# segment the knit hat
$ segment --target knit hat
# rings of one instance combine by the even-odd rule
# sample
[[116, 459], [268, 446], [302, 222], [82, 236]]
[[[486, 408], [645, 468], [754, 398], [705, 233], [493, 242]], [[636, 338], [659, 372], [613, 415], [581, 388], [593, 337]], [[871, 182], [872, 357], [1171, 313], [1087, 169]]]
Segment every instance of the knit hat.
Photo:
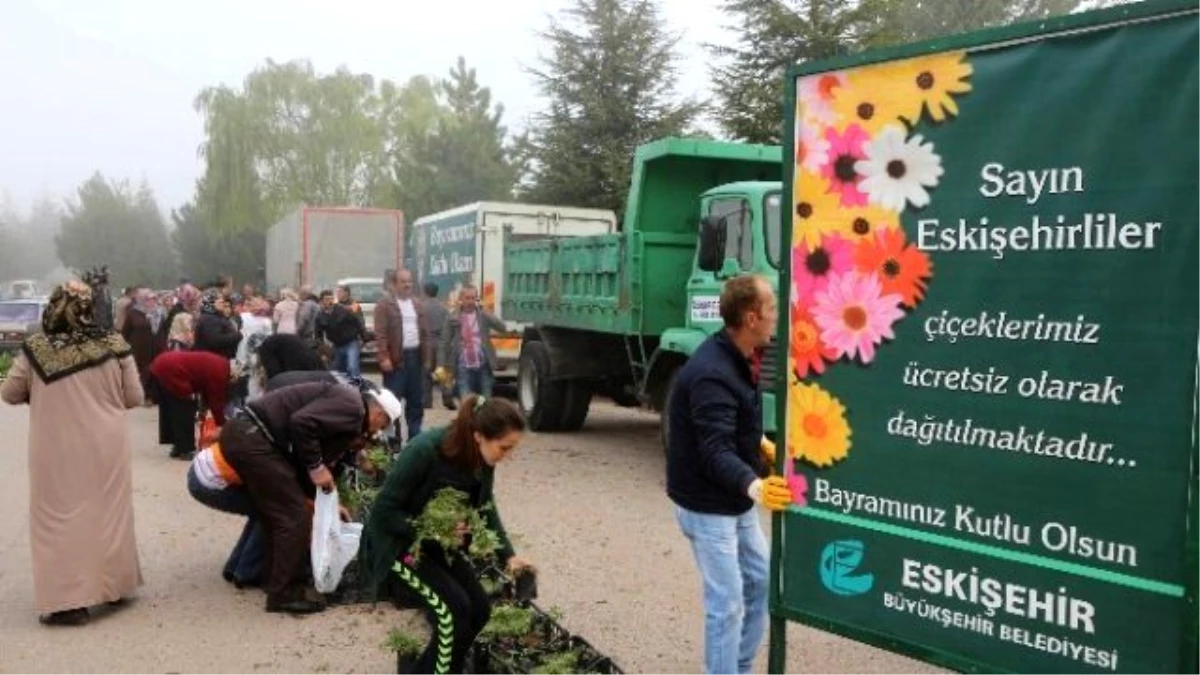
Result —
[[390, 391], [385, 389], [376, 391], [370, 391], [365, 394], [377, 403], [388, 415], [391, 423], [394, 423], [402, 417], [403, 413], [403, 405], [399, 399]]

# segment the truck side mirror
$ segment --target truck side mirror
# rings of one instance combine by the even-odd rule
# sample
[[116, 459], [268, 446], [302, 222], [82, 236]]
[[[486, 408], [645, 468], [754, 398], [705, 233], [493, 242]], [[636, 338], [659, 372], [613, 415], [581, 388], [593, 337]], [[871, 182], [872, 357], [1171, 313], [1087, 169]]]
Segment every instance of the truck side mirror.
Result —
[[698, 268], [706, 272], [718, 272], [722, 267], [725, 257], [726, 234], [725, 219], [710, 216], [706, 216], [700, 220], [699, 235]]

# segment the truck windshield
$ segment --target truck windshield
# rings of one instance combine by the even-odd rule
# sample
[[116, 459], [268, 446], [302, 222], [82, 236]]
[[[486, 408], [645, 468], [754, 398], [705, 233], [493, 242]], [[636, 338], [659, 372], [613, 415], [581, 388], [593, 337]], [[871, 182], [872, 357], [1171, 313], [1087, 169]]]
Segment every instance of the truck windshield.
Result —
[[781, 220], [781, 193], [771, 193], [764, 198], [764, 235], [766, 256], [770, 265], [780, 270], [782, 260], [781, 255], [782, 243]]
[[742, 270], [749, 271], [753, 269], [753, 255], [750, 205], [743, 197], [718, 197], [710, 203], [708, 216], [726, 219], [726, 238], [725, 257], [737, 260]]

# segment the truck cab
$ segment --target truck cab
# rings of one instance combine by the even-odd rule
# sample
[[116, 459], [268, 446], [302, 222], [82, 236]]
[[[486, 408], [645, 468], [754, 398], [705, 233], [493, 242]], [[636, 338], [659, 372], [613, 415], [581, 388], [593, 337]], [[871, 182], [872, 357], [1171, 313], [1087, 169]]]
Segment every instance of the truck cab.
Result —
[[[725, 281], [740, 274], [750, 273], [762, 276], [779, 292], [779, 275], [783, 255], [781, 219], [782, 183], [773, 181], [745, 181], [722, 185], [707, 191], [700, 197], [696, 252], [687, 286], [687, 312], [684, 325], [664, 331], [641, 388], [645, 392], [659, 392], [664, 443], [669, 420], [669, 397], [675, 372], [707, 337], [720, 330], [723, 324], [719, 311], [719, 298]], [[774, 390], [780, 368], [776, 345], [772, 343], [764, 352], [760, 366], [760, 381], [764, 395], [764, 428], [770, 433], [774, 431], [775, 409]]]

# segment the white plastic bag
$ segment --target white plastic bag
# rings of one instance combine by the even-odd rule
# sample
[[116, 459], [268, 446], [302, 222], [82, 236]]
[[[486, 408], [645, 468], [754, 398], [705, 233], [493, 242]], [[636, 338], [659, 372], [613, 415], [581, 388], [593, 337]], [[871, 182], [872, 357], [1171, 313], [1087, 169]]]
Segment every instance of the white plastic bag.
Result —
[[340, 521], [338, 495], [336, 488], [327, 493], [318, 489], [315, 500], [311, 546], [311, 563], [316, 591], [323, 593], [330, 593], [336, 590], [345, 569], [349, 562], [355, 558], [359, 547], [363, 525], [359, 523], [344, 523]]

